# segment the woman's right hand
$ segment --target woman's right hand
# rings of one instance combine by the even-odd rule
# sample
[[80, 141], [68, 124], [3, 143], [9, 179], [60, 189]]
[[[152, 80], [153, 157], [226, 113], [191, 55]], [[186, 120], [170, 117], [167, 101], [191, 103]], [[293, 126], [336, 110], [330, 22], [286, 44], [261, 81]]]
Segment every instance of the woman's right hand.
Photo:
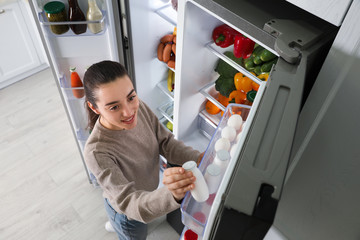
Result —
[[175, 200], [179, 202], [185, 196], [186, 192], [194, 188], [194, 183], [196, 179], [190, 171], [186, 172], [182, 167], [172, 167], [174, 168], [169, 168], [164, 171], [163, 176], [163, 184], [169, 189], [173, 196], [174, 196]]

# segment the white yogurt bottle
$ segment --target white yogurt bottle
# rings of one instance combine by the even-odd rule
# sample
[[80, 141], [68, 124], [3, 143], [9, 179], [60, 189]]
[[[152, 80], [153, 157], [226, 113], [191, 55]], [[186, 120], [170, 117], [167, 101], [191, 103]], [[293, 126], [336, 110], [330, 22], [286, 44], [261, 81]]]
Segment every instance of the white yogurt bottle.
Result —
[[216, 152], [216, 155], [213, 162], [216, 165], [220, 167], [222, 175], [224, 173], [229, 163], [230, 157], [230, 155], [228, 151], [224, 150], [220, 150]]
[[194, 199], [199, 202], [203, 202], [207, 200], [209, 196], [209, 192], [208, 187], [205, 181], [204, 177], [201, 172], [197, 167], [197, 165], [195, 161], [189, 161], [185, 163], [181, 166], [186, 170], [184, 171], [191, 171], [196, 178], [194, 185], [195, 185], [194, 189], [190, 190], [191, 193]]
[[207, 184], [209, 190], [209, 194], [212, 194], [216, 192], [217, 191], [222, 179], [221, 169], [218, 165], [214, 164], [210, 164], [207, 168], [205, 174], [205, 180]]

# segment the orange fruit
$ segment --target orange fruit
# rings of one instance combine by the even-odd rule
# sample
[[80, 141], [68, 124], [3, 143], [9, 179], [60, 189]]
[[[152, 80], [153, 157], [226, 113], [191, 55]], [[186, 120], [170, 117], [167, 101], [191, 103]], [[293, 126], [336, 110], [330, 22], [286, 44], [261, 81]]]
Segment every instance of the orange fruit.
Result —
[[220, 108], [219, 108], [214, 104], [210, 101], [208, 100], [205, 106], [206, 111], [210, 114], [214, 115], [219, 113], [220, 112]]

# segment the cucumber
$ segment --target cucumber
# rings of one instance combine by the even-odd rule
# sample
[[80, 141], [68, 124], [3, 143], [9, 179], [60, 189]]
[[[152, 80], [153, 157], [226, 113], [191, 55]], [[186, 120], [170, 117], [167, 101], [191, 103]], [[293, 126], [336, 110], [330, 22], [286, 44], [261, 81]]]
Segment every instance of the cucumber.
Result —
[[257, 66], [256, 66], [253, 71], [255, 71], [253, 72], [257, 75], [260, 75], [262, 73], [261, 70], [261, 65]]
[[277, 55], [275, 55], [271, 52], [266, 49], [263, 49], [259, 55], [261, 60], [264, 62], [270, 61], [271, 60], [277, 57], [275, 56]]
[[262, 63], [262, 60], [261, 60], [259, 55], [258, 55], [254, 57], [253, 62], [257, 65]]
[[244, 64], [245, 68], [249, 71], [252, 71], [254, 69], [255, 65], [253, 62], [253, 58], [252, 56], [250, 57], [249, 58], [244, 60]]
[[272, 65], [276, 63], [277, 62], [277, 58], [275, 59], [274, 59], [268, 62], [262, 64], [261, 67], [261, 72], [270, 72]]
[[254, 57], [255, 57], [260, 54], [260, 53], [264, 48], [262, 46], [258, 45], [258, 46], [254, 48], [252, 55]]

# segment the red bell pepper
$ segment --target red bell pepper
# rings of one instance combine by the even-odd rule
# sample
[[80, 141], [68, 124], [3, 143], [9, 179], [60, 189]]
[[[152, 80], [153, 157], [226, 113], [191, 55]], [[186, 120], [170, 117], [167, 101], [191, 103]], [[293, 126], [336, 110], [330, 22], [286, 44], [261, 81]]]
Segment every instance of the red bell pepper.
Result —
[[223, 48], [225, 48], [233, 44], [234, 42], [235, 35], [239, 34], [238, 32], [225, 24], [218, 26], [213, 30], [212, 37], [216, 45], [219, 46]]
[[238, 35], [236, 35], [234, 41], [234, 56], [238, 58], [240, 58], [241, 57], [245, 59], [251, 56], [253, 50], [255, 45], [255, 42], [248, 38], [240, 34]]

